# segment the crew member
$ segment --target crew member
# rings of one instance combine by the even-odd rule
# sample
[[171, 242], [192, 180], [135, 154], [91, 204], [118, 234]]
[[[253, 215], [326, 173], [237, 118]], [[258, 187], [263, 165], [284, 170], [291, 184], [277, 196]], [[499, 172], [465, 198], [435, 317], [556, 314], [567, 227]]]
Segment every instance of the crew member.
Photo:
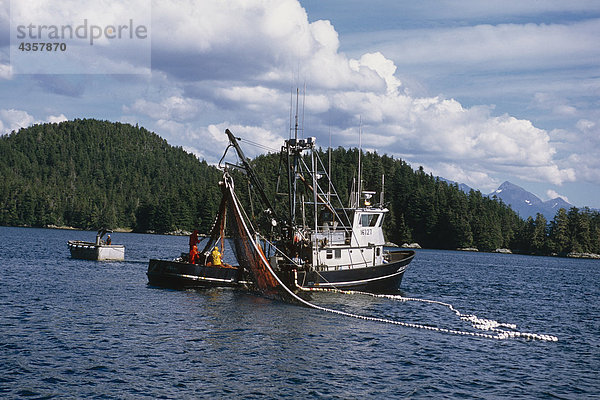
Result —
[[301, 266], [303, 264], [303, 260], [302, 259], [296, 251], [294, 258], [293, 256], [292, 260], [296, 267], [297, 266]]
[[192, 264], [196, 264], [198, 260], [199, 256], [198, 254], [197, 245], [193, 245], [190, 251], [189, 256], [189, 262]]
[[193, 247], [197, 245], [200, 241], [198, 237], [198, 231], [196, 230], [194, 230], [190, 236], [189, 240], [190, 252], [191, 252]]
[[112, 236], [108, 235], [106, 240], [106, 244], [109, 245], [111, 245], [112, 242], [111, 237]]
[[212, 265], [215, 266], [220, 266], [222, 265], [221, 260], [221, 254], [217, 246], [215, 246], [212, 252]]

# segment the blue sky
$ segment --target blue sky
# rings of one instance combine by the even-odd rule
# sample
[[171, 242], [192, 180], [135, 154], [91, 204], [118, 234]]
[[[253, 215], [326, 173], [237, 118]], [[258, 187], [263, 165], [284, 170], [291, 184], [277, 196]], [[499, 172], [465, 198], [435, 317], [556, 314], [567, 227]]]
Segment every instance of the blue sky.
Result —
[[[333, 146], [358, 147], [358, 126], [362, 126], [362, 147], [407, 160], [415, 169], [422, 165], [427, 171], [490, 193], [507, 179], [546, 199], [560, 196], [577, 206], [600, 207], [600, 45], [600, 1], [409, 1], [287, 0], [173, 1], [131, 0], [131, 12], [110, 8], [115, 1], [42, 2], [29, 0], [0, 0], [0, 134], [36, 123], [78, 118], [95, 118], [139, 124], [211, 163], [218, 161], [226, 145], [225, 128], [263, 146], [246, 148], [247, 155], [255, 155], [267, 148], [276, 150], [289, 132], [290, 91], [297, 86], [307, 88], [304, 103], [304, 132], [326, 147], [331, 132]], [[33, 21], [64, 20], [66, 7], [79, 8], [90, 23], [105, 24], [138, 18], [141, 10], [150, 10], [151, 66], [140, 42], [112, 55], [108, 46], [88, 46], [92, 56], [75, 51], [69, 52], [84, 69], [75, 73], [24, 74], [19, 54], [10, 58], [12, 26], [19, 7], [37, 12], [26, 17]]]

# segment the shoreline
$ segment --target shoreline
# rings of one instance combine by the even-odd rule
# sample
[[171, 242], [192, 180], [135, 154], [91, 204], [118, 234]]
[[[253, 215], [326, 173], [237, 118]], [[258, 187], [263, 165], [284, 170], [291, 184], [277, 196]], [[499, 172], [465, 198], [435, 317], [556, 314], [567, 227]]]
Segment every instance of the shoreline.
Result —
[[[86, 229], [78, 228], [70, 226], [60, 226], [51, 224], [41, 228], [52, 229], [67, 230], [71, 230], [92, 231], [95, 231], [92, 229]], [[132, 233], [134, 229], [124, 228], [114, 228], [116, 229], [112, 229], [113, 232], [124, 233]], [[32, 227], [30, 226], [22, 226], [25, 227]]]
[[[522, 253], [508, 249], [497, 249], [493, 251], [481, 251], [475, 248], [441, 249], [430, 249], [426, 248], [425, 250], [444, 250], [464, 252], [473, 252], [482, 253], [526, 255], [529, 256], [541, 256], [559, 258], [570, 258], [600, 260], [600, 254], [583, 252], [571, 252], [564, 254], [558, 254], [554, 253], [545, 255], [535, 254], [530, 254]], [[189, 236], [192, 232], [181, 230], [177, 230], [164, 233], [158, 233], [154, 231], [139, 232], [135, 232], [130, 228], [115, 228], [112, 232], [121, 233], [133, 233], [159, 235], [176, 236]], [[69, 230], [77, 230], [90, 232], [94, 232], [96, 230], [91, 230], [73, 227], [71, 226], [62, 226], [50, 224], [44, 227], [24, 226], [12, 226], [0, 225], [6, 227], [29, 228], [46, 229]], [[422, 249], [417, 243], [407, 246], [406, 244], [401, 246], [395, 245], [399, 248], [409, 248], [417, 250]], [[199, 233], [199, 237], [207, 237], [209, 234]]]
[[[153, 234], [159, 235], [180, 236], [189, 236], [193, 232], [182, 230], [177, 230], [169, 232], [163, 233], [158, 233], [154, 231], [138, 232], [134, 232], [134, 230], [130, 228], [114, 228], [111, 232], [120, 233], [130, 233]], [[69, 226], [62, 226], [50, 224], [44, 227], [20, 226], [16, 227], [33, 228], [49, 229], [68, 230], [76, 230], [90, 232], [94, 232], [94, 229], [86, 229]], [[204, 237], [208, 236], [207, 234], [203, 234], [199, 233], [199, 236]]]

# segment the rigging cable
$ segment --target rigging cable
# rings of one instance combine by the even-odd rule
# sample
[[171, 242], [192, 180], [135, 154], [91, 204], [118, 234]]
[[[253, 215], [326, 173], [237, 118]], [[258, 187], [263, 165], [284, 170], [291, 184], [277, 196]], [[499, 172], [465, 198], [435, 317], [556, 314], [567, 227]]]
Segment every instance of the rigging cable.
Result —
[[246, 139], [238, 138], [238, 141], [242, 141], [251, 145], [262, 149], [271, 152], [277, 152], [280, 150], [258, 143], [259, 142], [254, 142], [250, 140]]

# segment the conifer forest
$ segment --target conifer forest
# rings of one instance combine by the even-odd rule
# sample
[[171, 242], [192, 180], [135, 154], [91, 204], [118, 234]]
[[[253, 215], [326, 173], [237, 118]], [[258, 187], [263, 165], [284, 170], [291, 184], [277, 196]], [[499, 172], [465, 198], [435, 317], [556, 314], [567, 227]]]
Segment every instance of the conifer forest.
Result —
[[[0, 137], [0, 225], [37, 227], [66, 226], [84, 229], [119, 228], [142, 232], [166, 233], [178, 230], [208, 232], [212, 226], [221, 198], [218, 182], [223, 174], [217, 167], [200, 160], [180, 147], [173, 147], [156, 134], [138, 126], [90, 119], [79, 119], [65, 122], [35, 125]], [[422, 167], [415, 169], [403, 160], [372, 152], [362, 153], [363, 188], [381, 192], [381, 177], [385, 174], [385, 203], [389, 210], [384, 225], [387, 241], [399, 244], [417, 242], [422, 248], [441, 249], [472, 248], [487, 251], [503, 248], [526, 254], [600, 253], [600, 212], [586, 208], [559, 209], [551, 222], [539, 213], [535, 218], [523, 219], [499, 199], [486, 196], [478, 191], [463, 192], [456, 186], [424, 172]], [[339, 147], [331, 152], [331, 177], [341, 199], [348, 198], [358, 163], [358, 150]], [[264, 184], [265, 191], [277, 204], [275, 185], [280, 159], [279, 154], [263, 154], [250, 161]], [[320, 149], [321, 159], [328, 160], [327, 149]], [[251, 198], [246, 194], [240, 194], [242, 201], [248, 203]], [[245, 179], [241, 174], [235, 177], [237, 181]], [[236, 187], [243, 188], [245, 184], [239, 183]]]

